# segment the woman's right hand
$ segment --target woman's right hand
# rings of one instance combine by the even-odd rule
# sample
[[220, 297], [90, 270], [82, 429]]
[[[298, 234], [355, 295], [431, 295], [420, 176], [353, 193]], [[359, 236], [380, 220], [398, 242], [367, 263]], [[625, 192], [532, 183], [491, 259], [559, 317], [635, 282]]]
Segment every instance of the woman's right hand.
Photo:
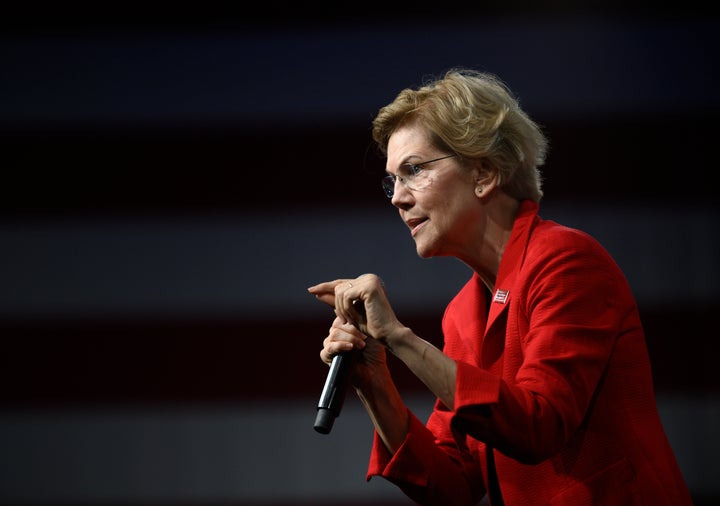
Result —
[[370, 381], [373, 377], [377, 377], [377, 368], [387, 368], [385, 347], [376, 339], [370, 339], [354, 325], [348, 322], [344, 318], [336, 317], [333, 322], [323, 343], [323, 347], [320, 353], [320, 357], [323, 362], [329, 365], [336, 354], [356, 351], [352, 362], [353, 366], [349, 376], [350, 383], [357, 388], [361, 388]]

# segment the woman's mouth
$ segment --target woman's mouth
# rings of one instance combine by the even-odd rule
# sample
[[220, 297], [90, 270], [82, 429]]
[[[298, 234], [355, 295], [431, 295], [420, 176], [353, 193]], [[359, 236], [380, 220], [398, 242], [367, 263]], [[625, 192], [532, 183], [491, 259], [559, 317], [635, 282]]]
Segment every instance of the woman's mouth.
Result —
[[427, 222], [427, 218], [413, 218], [415, 219], [410, 219], [406, 221], [407, 226], [411, 229], [411, 235], [414, 237], [418, 231], [423, 225], [423, 224]]

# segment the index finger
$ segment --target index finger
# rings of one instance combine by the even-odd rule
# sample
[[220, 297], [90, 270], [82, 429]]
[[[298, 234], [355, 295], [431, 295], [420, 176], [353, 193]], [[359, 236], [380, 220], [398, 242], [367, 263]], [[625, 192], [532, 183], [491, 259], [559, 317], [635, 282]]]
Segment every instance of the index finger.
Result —
[[333, 281], [325, 282], [312, 286], [307, 289], [309, 293], [315, 296], [319, 300], [335, 308], [335, 287], [347, 280], [338, 279]]

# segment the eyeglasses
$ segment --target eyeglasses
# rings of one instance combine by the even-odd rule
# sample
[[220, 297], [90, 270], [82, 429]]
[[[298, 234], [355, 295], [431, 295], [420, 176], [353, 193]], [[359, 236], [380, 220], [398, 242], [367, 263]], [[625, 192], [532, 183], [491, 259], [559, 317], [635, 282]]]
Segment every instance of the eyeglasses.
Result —
[[394, 195], [395, 183], [399, 181], [411, 190], [422, 190], [426, 188], [432, 180], [428, 180], [428, 173], [424, 170], [423, 166], [433, 162], [456, 156], [456, 154], [451, 154], [442, 157], [415, 164], [409, 163], [405, 163], [399, 166], [398, 174], [394, 175], [387, 175], [382, 178], [382, 186], [385, 193], [388, 198], [392, 198]]

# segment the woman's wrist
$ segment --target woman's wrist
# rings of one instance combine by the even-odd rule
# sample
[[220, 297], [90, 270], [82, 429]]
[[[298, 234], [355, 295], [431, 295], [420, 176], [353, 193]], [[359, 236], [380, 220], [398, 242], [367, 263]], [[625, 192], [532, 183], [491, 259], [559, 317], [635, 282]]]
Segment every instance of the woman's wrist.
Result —
[[417, 338], [413, 331], [408, 327], [398, 323], [397, 327], [392, 332], [388, 334], [384, 340], [385, 347], [392, 353], [396, 355], [404, 348], [408, 347], [415, 337]]

